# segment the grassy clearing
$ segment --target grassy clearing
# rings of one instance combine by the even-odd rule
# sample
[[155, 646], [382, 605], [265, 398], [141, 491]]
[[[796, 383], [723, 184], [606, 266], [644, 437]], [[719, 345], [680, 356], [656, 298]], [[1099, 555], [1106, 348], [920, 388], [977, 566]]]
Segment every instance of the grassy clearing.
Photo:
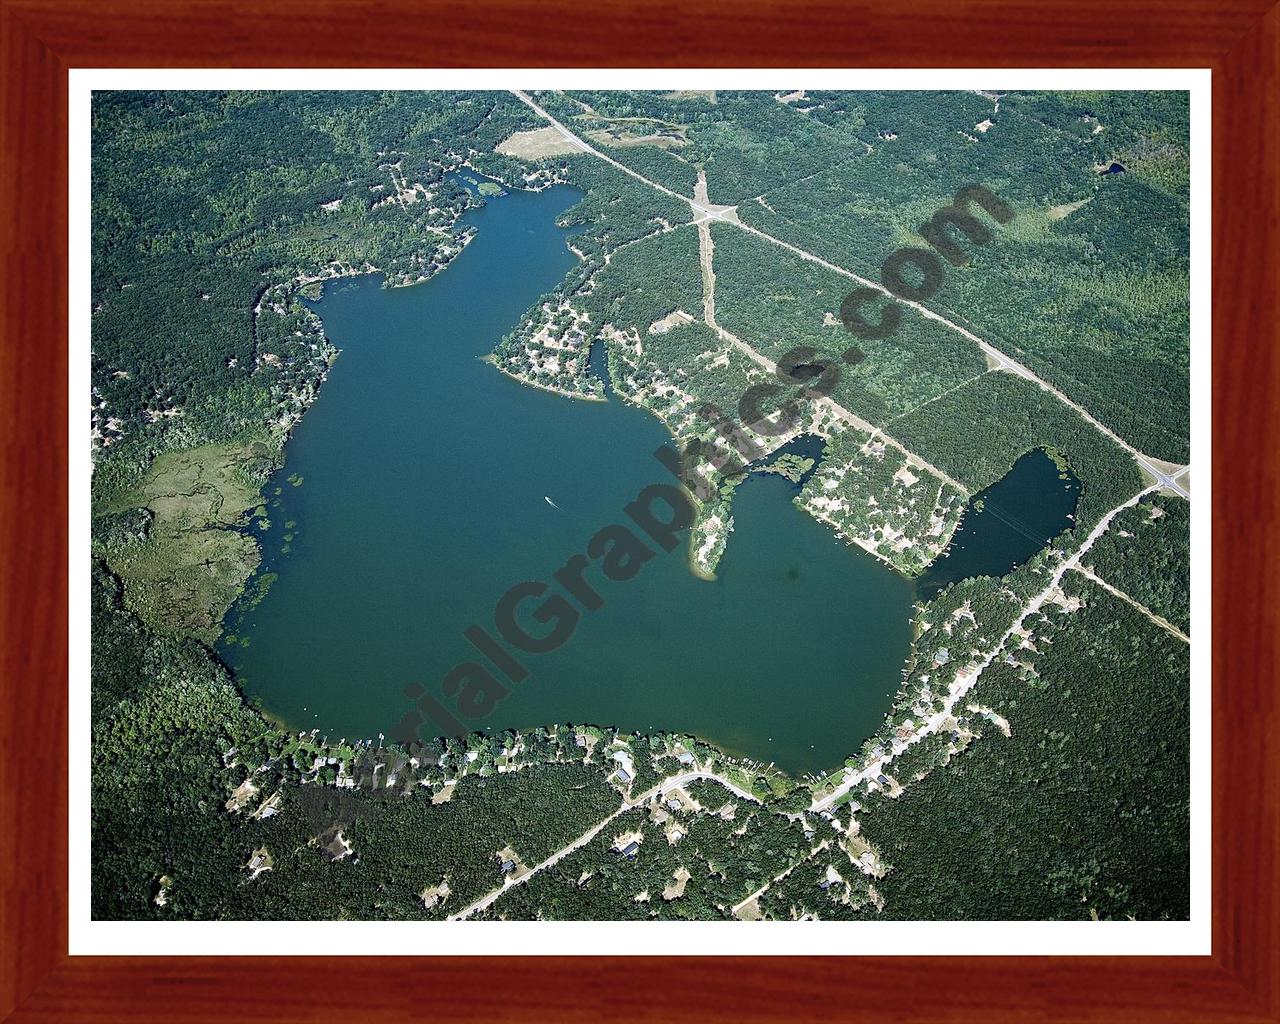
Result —
[[167, 635], [191, 635], [210, 644], [219, 634], [221, 621], [261, 558], [255, 541], [226, 527], [244, 525], [261, 500], [257, 488], [248, 482], [243, 470], [266, 456], [265, 444], [251, 441], [232, 445], [207, 445], [187, 451], [161, 454], [137, 488], [113, 502], [112, 512], [146, 506], [154, 516], [149, 538], [144, 543], [128, 545], [107, 552], [108, 563], [124, 584], [126, 604], [152, 628]]
[[578, 147], [566, 139], [556, 128], [549, 126], [533, 130], [516, 132], [498, 144], [495, 152], [519, 159], [533, 161], [566, 154], [578, 152]]

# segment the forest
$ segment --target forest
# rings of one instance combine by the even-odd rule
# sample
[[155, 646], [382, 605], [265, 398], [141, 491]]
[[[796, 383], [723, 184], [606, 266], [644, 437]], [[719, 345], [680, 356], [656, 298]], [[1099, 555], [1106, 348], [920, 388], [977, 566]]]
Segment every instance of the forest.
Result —
[[[627, 129], [619, 139], [591, 138], [614, 158], [679, 193], [691, 194], [695, 166], [706, 170], [712, 202], [738, 204], [741, 219], [871, 278], [893, 249], [921, 242], [917, 230], [963, 186], [983, 183], [1015, 206], [1017, 218], [998, 233], [999, 244], [975, 252], [968, 266], [952, 269], [936, 302], [939, 309], [1030, 365], [1149, 455], [1180, 462], [1187, 458], [1189, 109], [1185, 94], [1104, 92], [1028, 93], [919, 92], [915, 93], [797, 91], [793, 93], [540, 93], [538, 101], [576, 130]], [[658, 130], [666, 133], [658, 144], [637, 144], [632, 135]], [[1124, 170], [1100, 175], [1114, 163]]]
[[[614, 158], [675, 191], [691, 195], [696, 166], [704, 169], [711, 184], [712, 203], [736, 204], [763, 193], [783, 182], [800, 180], [864, 148], [856, 115], [824, 122], [816, 118], [796, 117], [796, 110], [764, 91], [716, 91], [714, 104], [706, 97], [687, 94], [624, 93], [575, 91], [561, 95], [538, 94], [538, 102], [554, 116], [600, 145]], [[665, 129], [664, 149], [635, 143], [635, 137], [649, 138]], [[600, 129], [628, 129], [611, 145], [607, 132], [596, 134]]]
[[[713, 783], [697, 782], [687, 788], [688, 799], [653, 800], [648, 807], [629, 810], [604, 829], [591, 843], [498, 900], [483, 915], [488, 919], [565, 919], [680, 920], [730, 919], [732, 907], [768, 880], [808, 854], [811, 846], [801, 825], [767, 809], [741, 801]], [[624, 856], [617, 851], [621, 836], [639, 843], [633, 856]]]
[[1029, 669], [998, 663], [984, 673], [972, 696], [1009, 719], [1011, 737], [987, 727], [985, 736], [947, 766], [932, 771], [897, 799], [877, 802], [863, 818], [863, 833], [893, 867], [876, 885], [884, 897], [884, 911], [864, 908], [863, 914], [902, 919], [1185, 919], [1189, 912], [1189, 762], [1188, 649], [1135, 610], [1074, 573], [1066, 581], [1085, 603], [1081, 609], [1041, 621], [1034, 633], [1037, 652], [1019, 651]]
[[[948, 267], [943, 287], [929, 304], [1043, 375], [1146, 454], [1176, 462], [1188, 461], [1189, 305], [1188, 109], [1185, 93], [1149, 93], [1119, 101], [1114, 94], [1047, 94], [860, 93], [835, 98], [860, 112], [873, 151], [855, 153], [801, 179], [776, 183], [739, 208], [740, 219], [864, 276], [878, 280], [880, 263], [896, 248], [923, 244], [918, 230], [963, 187], [982, 183], [1014, 208], [1016, 217], [960, 267]], [[1124, 173], [1097, 173], [1119, 160]]]
[[[808, 345], [834, 360], [855, 341], [840, 321], [842, 299], [854, 285], [849, 279], [798, 257], [773, 244], [729, 225], [715, 225], [712, 230], [716, 276], [716, 317], [723, 326], [774, 358], [797, 345]], [[879, 427], [986, 371], [987, 363], [981, 351], [960, 334], [907, 308], [903, 308], [901, 324], [890, 338], [856, 338], [856, 344], [865, 357], [855, 365], [842, 364], [833, 397], [857, 416]]]
[[1190, 635], [1190, 503], [1183, 499], [1162, 495], [1148, 496], [1136, 505], [1120, 512], [1108, 530], [1089, 551], [1086, 562], [1102, 579], [1128, 594], [1156, 614], [1164, 617], [1184, 633]]
[[[1076, 527], [1006, 578], [964, 580], [916, 607], [916, 638], [891, 713], [874, 737], [849, 737], [850, 762], [897, 749], [890, 782], [851, 790], [830, 814], [805, 813], [826, 788], [756, 771], [700, 740], [565, 725], [409, 745], [288, 733], [249, 704], [211, 650], [234, 600], [266, 592], [253, 531], [269, 513], [263, 487], [339, 356], [305, 299], [333, 277], [379, 272], [392, 287], [430, 279], [471, 240], [458, 218], [481, 199], [457, 180], [457, 170], [493, 175], [510, 188], [570, 183], [582, 196], [561, 218], [581, 263], [498, 344], [496, 358], [534, 358], [577, 346], [567, 387], [594, 398], [602, 387], [582, 376], [591, 343], [604, 345], [616, 393], [655, 413], [682, 442], [716, 433], [699, 409], [709, 402], [729, 415], [767, 372], [702, 321], [703, 285], [689, 207], [585, 153], [523, 163], [493, 148], [542, 122], [508, 93], [102, 92], [93, 104], [92, 912], [101, 919], [442, 918], [501, 885], [507, 856], [531, 867], [685, 765], [686, 754], [752, 792], [759, 804], [706, 780], [621, 813], [589, 844], [493, 903], [482, 918], [1180, 917], [1186, 915], [1187, 647], [1077, 573], [1063, 579], [1076, 611], [1052, 603], [1026, 623], [1036, 642], [994, 661], [949, 729], [907, 747], [904, 728], [941, 708], [949, 676], [990, 648], [1094, 522], [1143, 486], [1132, 459], [1068, 407], [1022, 379], [991, 371], [970, 341], [908, 309], [894, 338], [859, 340], [865, 359], [843, 367], [835, 398], [976, 492], [1002, 476], [1023, 451], [1044, 445], [1084, 483]], [[796, 92], [537, 93], [538, 102], [616, 160], [686, 196], [704, 170], [713, 203], [738, 203], [741, 219], [868, 277], [964, 184], [983, 180], [1018, 211], [965, 266], [949, 268], [933, 307], [1011, 352], [1153, 457], [1187, 458], [1187, 109], [1179, 95]], [[964, 496], [851, 429], [808, 406], [804, 426], [829, 440], [800, 501], [834, 495], [848, 506], [819, 516], [911, 575], [950, 537]], [[838, 316], [849, 281], [727, 224], [713, 229], [720, 322], [773, 359], [802, 343], [831, 356], [850, 344]], [[1094, 572], [1185, 632], [1189, 629], [1189, 506], [1157, 496], [1124, 511], [1085, 559]], [[734, 480], [719, 479], [704, 512], [728, 519]], [[629, 784], [615, 774], [620, 752], [632, 759]]]
[[[464, 188], [444, 178], [451, 145], [471, 144], [484, 151], [528, 119], [527, 108], [503, 93], [458, 94], [445, 103], [421, 93], [159, 93], [99, 92], [93, 106], [93, 380], [95, 409], [105, 428], [94, 480], [95, 495], [108, 496], [132, 486], [160, 450], [230, 440], [278, 419], [294, 361], [313, 364], [301, 377], [315, 383], [323, 369], [305, 345], [296, 352], [274, 351], [259, 330], [264, 292], [303, 276], [376, 267], [390, 275], [423, 276], [455, 242], [448, 231], [468, 201]], [[276, 315], [291, 315], [286, 296]]]
[[1082, 488], [1075, 529], [1081, 539], [1100, 518], [1142, 488], [1142, 475], [1128, 454], [1071, 408], [1028, 381], [1008, 373], [995, 372], [972, 381], [893, 423], [893, 433], [901, 442], [976, 492], [1000, 480], [1021, 455], [1039, 446], [1062, 458], [1081, 480]]

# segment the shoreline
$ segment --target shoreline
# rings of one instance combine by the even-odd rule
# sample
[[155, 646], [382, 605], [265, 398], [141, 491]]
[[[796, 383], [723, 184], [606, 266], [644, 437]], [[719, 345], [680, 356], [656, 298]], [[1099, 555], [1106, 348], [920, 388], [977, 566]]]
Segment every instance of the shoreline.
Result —
[[861, 539], [851, 536], [833, 519], [819, 510], [814, 510], [805, 504], [797, 502], [798, 507], [817, 521], [829, 527], [837, 539], [843, 542], [848, 546], [856, 547], [865, 553], [871, 555], [896, 574], [909, 581], [915, 581], [923, 572], [910, 575], [879, 552], [868, 546]]
[[[548, 385], [539, 384], [513, 374], [498, 364], [495, 354], [491, 353], [477, 358], [488, 364], [508, 378], [528, 387], [570, 398], [596, 402], [608, 402], [607, 397], [568, 392]], [[714, 571], [704, 569], [697, 561], [692, 533], [686, 543], [686, 560], [689, 571], [696, 578], [706, 582], [715, 582], [718, 578]], [[642, 405], [627, 402], [623, 398], [624, 404], [632, 404], [650, 414], [670, 432], [665, 422]]]
[[595, 395], [573, 392], [563, 389], [538, 383], [512, 373], [499, 365], [495, 353], [491, 353], [477, 357], [480, 361], [488, 364], [506, 377], [521, 384], [532, 388], [564, 397], [596, 402], [608, 402], [607, 398], [602, 395]]
[[[445, 271], [475, 237], [475, 232], [469, 232], [462, 240], [462, 246], [428, 276], [406, 280], [370, 263], [359, 267], [327, 265], [316, 275], [301, 274], [289, 281], [291, 296], [311, 285], [327, 286], [331, 282], [368, 276], [380, 276], [384, 288], [405, 288], [428, 282]], [[687, 737], [699, 741], [735, 763], [750, 762], [763, 769], [764, 763], [742, 749], [727, 746], [697, 733], [633, 730], [634, 734], [650, 739]], [[597, 402], [609, 401], [606, 396], [581, 393], [520, 377], [499, 364], [497, 352], [490, 352], [477, 358], [493, 367], [504, 376], [525, 386], [566, 398]], [[463, 160], [445, 173], [456, 173], [465, 170], [483, 179], [494, 181], [510, 191], [540, 192], [558, 185], [573, 183], [554, 179], [535, 186], [507, 181], [502, 177], [477, 170], [469, 160]], [[291, 723], [277, 713], [250, 705], [268, 727], [287, 736], [304, 736], [313, 732], [309, 728]], [[691, 575], [702, 582], [715, 582], [719, 579], [714, 569], [707, 569], [697, 560], [697, 547], [692, 531], [686, 542], [686, 566]], [[841, 771], [847, 761], [847, 756], [820, 771], [792, 773], [774, 764], [771, 770], [800, 785], [807, 785], [807, 778], [816, 775], [828, 775]], [[679, 439], [663, 416], [645, 404], [620, 395], [622, 401], [643, 411], [660, 423], [671, 440], [678, 443]], [[556, 722], [515, 729], [522, 736], [540, 729], [562, 729], [575, 727], [569, 723]], [[322, 391], [318, 386], [315, 396], [282, 437], [285, 443]], [[469, 729], [468, 736], [492, 735], [499, 731], [498, 725], [480, 726]], [[619, 727], [576, 722], [577, 726], [622, 733]], [[247, 705], [249, 699], [234, 671], [229, 671], [233, 684]], [[863, 548], [896, 573], [901, 571], [873, 550]], [[454, 229], [472, 207], [467, 207], [452, 219], [450, 227]], [[370, 744], [376, 742], [370, 736], [347, 741], [353, 745]], [[392, 742], [379, 745], [409, 751], [408, 746]], [[581, 263], [584, 256], [569, 243], [569, 248]], [[833, 531], [848, 543], [863, 546], [844, 537], [838, 529]], [[283, 462], [286, 446], [282, 442], [279, 453]], [[850, 743], [850, 750], [856, 754], [858, 744]], [[336, 348], [333, 362], [342, 352]]]
[[688, 545], [687, 561], [689, 570], [693, 576], [703, 581], [710, 582], [715, 582], [718, 578], [717, 574], [711, 570], [704, 569], [696, 560], [696, 553], [694, 549], [691, 535]]
[[[616, 725], [602, 725], [590, 722], [568, 722], [559, 721], [529, 726], [487, 726], [470, 729], [464, 736], [434, 736], [418, 739], [417, 743], [460, 741], [464, 743], [472, 736], [492, 736], [509, 730], [522, 739], [542, 731], [558, 733], [562, 731], [594, 730], [606, 735], [613, 734], [620, 740], [636, 737], [651, 741], [658, 740], [688, 746], [690, 740], [708, 747], [739, 770], [772, 775], [777, 774], [803, 788], [811, 785], [809, 780], [815, 777], [827, 777], [843, 770], [847, 765], [848, 756], [834, 765], [818, 770], [790, 770], [772, 761], [766, 761], [744, 749], [715, 740], [697, 732], [662, 730], [627, 729]], [[268, 727], [283, 737], [301, 739], [305, 737], [319, 750], [330, 751], [347, 747], [357, 750], [366, 747], [413, 756], [413, 745], [404, 743], [385, 734], [381, 740], [368, 736], [343, 737], [340, 742], [318, 737], [321, 732], [333, 733], [320, 727], [299, 728], [289, 724], [276, 713], [250, 705], [246, 702], [264, 720]], [[550, 762], [533, 762], [519, 766], [518, 770], [529, 770]]]

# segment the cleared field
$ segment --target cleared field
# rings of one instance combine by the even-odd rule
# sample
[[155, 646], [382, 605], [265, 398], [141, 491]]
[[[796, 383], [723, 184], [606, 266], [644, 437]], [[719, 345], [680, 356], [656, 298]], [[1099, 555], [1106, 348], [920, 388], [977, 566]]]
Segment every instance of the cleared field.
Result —
[[526, 160], [537, 160], [554, 156], [579, 152], [578, 148], [567, 140], [553, 126], [533, 130], [516, 132], [498, 144], [495, 148], [496, 153]]
[[156, 631], [172, 635], [193, 635], [209, 643], [216, 637], [223, 617], [260, 561], [259, 549], [252, 538], [227, 527], [243, 523], [262, 498], [240, 473], [245, 464], [261, 456], [252, 445], [232, 446], [209, 445], [194, 450], [162, 454], [134, 493], [119, 502], [116, 509], [144, 506], [155, 516], [146, 542], [124, 546], [108, 555], [109, 566], [123, 580], [126, 605]]
[[642, 134], [619, 125], [605, 129], [600, 129], [587, 132], [587, 138], [600, 145], [619, 147], [628, 147], [648, 145], [663, 148], [683, 147], [687, 141], [680, 132], [674, 129], [661, 128], [657, 131]]

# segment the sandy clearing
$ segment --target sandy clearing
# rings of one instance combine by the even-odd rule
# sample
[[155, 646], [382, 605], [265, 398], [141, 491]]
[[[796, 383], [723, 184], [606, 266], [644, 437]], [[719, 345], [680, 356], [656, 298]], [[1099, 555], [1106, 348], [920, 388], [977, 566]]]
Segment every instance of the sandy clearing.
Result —
[[1048, 218], [1053, 221], [1058, 221], [1063, 219], [1084, 206], [1092, 200], [1092, 196], [1075, 202], [1050, 207], [1048, 211]]
[[571, 142], [554, 127], [546, 127], [527, 131], [516, 132], [498, 144], [494, 149], [498, 153], [525, 160], [536, 160], [554, 156], [580, 152], [579, 148]]
[[685, 867], [681, 866], [673, 874], [673, 881], [667, 884], [662, 893], [663, 900], [670, 901], [682, 896], [686, 885], [691, 877], [690, 873]]
[[647, 330], [650, 335], [664, 334], [677, 327], [686, 324], [696, 322], [694, 317], [681, 309], [676, 309], [663, 318], [652, 323]]
[[426, 888], [419, 894], [426, 910], [430, 910], [446, 901], [451, 893], [446, 877], [438, 885]]

